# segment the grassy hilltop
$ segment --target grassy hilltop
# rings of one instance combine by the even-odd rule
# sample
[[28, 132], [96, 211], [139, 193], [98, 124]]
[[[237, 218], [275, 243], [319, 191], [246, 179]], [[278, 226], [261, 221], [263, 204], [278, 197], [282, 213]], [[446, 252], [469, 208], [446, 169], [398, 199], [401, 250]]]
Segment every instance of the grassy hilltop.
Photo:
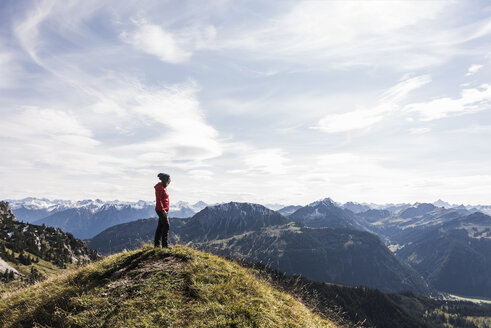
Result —
[[287, 293], [279, 291], [259, 277], [255, 269], [242, 267], [238, 264], [213, 255], [182, 246], [175, 246], [172, 250], [156, 249], [148, 244], [137, 250], [116, 254], [77, 270], [70, 270], [60, 275], [9, 295], [0, 300], [0, 326], [7, 327], [213, 327], [340, 327], [332, 321], [314, 314], [303, 304]]

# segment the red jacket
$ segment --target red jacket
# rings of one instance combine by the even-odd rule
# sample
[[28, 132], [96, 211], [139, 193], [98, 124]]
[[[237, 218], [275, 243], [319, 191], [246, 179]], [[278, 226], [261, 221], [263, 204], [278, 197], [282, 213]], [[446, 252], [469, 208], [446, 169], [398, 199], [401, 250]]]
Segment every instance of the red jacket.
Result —
[[155, 190], [156, 200], [156, 205], [155, 210], [157, 211], [161, 211], [165, 210], [167, 213], [169, 210], [169, 194], [168, 194], [166, 189], [160, 181], [159, 183], [158, 183], [154, 186]]

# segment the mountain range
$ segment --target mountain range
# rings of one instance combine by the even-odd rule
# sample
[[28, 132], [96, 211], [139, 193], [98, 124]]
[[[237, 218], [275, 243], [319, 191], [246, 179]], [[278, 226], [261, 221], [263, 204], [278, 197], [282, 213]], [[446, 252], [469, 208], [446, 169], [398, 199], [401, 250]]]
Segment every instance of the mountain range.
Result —
[[[268, 263], [289, 273], [303, 273], [296, 269], [303, 251], [297, 250], [303, 246], [321, 250], [325, 248], [324, 239], [336, 240], [333, 230], [348, 246], [359, 238], [363, 243], [370, 244], [366, 236], [377, 236], [393, 253], [401, 264], [424, 278], [427, 284], [440, 291], [462, 295], [488, 297], [490, 293], [487, 276], [491, 276], [488, 264], [491, 251], [486, 233], [489, 226], [486, 214], [472, 211], [487, 206], [453, 206], [440, 200], [434, 203], [398, 204], [375, 205], [351, 202], [340, 204], [326, 198], [304, 206], [285, 206], [276, 212], [257, 204], [250, 204], [249, 208], [236, 207], [237, 203], [221, 204], [207, 207], [190, 218], [171, 218], [171, 241], [193, 244], [198, 247], [211, 250], [219, 254]], [[70, 204], [66, 201], [60, 201], [54, 206], [46, 200], [30, 199], [24, 203], [23, 208], [35, 208], [33, 202], [45, 202], [37, 205], [38, 209], [46, 208], [56, 212], [38, 222], [58, 226], [84, 238], [90, 238], [90, 245], [105, 253], [139, 247], [141, 242], [152, 240], [156, 219], [145, 219], [132, 222], [134, 217], [146, 218], [154, 216], [153, 208], [145, 212], [145, 207], [151, 206], [142, 201], [130, 204], [95, 201], [81, 201]], [[332, 267], [322, 269], [319, 263], [303, 264], [304, 270], [309, 272], [309, 277], [324, 281], [352, 284], [358, 280], [339, 270], [344, 264], [324, 254], [318, 258], [320, 263], [329, 262], [338, 268], [331, 273]], [[457, 272], [463, 283], [455, 283], [449, 272]], [[364, 261], [352, 254], [350, 258], [359, 263]], [[373, 282], [362, 282], [373, 287], [380, 287]], [[383, 257], [381, 252], [375, 252], [378, 257]], [[480, 217], [482, 222], [470, 219]], [[199, 202], [197, 207], [207, 205]], [[350, 232], [343, 235], [343, 229]], [[129, 222], [120, 227], [121, 222]], [[323, 274], [314, 274], [318, 270]], [[395, 290], [392, 285], [388, 290]], [[353, 238], [353, 242], [345, 238]], [[347, 280], [342, 282], [339, 277]]]
[[[170, 241], [186, 244], [221, 255], [234, 257], [254, 262], [262, 262], [289, 274], [300, 274], [315, 280], [351, 285], [364, 285], [387, 291], [410, 290], [429, 294], [430, 290], [420, 275], [407, 265], [398, 260], [376, 236], [367, 232], [344, 228], [313, 228], [298, 222], [293, 222], [279, 213], [257, 204], [231, 202], [207, 207], [188, 219], [172, 219]], [[152, 241], [157, 219], [149, 219], [136, 221], [112, 227], [87, 241], [88, 245], [102, 253], [117, 252], [125, 248], [138, 248], [142, 242]]]
[[[462, 295], [489, 297], [488, 277], [491, 277], [491, 270], [487, 264], [491, 259], [491, 246], [487, 242], [489, 227], [489, 216], [483, 213], [471, 214], [469, 210], [458, 208], [448, 209], [425, 203], [401, 207], [396, 211], [385, 209], [370, 209], [357, 213], [337, 205], [329, 198], [298, 208], [289, 208], [291, 215], [285, 216], [257, 204], [231, 203], [208, 207], [188, 219], [171, 219], [171, 241], [191, 244], [218, 254], [267, 264], [282, 271], [292, 274], [301, 274], [315, 280], [351, 285], [361, 284], [387, 291], [406, 289], [427, 293], [434, 289], [438, 291]], [[153, 238], [156, 220], [148, 219], [112, 227], [88, 241], [89, 245], [105, 253], [136, 247]], [[463, 283], [455, 282], [456, 276], [450, 278], [451, 272], [458, 272], [460, 280], [473, 282]], [[364, 277], [358, 276], [356, 272], [368, 272]], [[449, 246], [465, 244], [465, 247]], [[440, 262], [434, 258], [444, 258]], [[448, 284], [453, 280], [453, 288]]]
[[[19, 220], [32, 223], [39, 225], [44, 224], [48, 226], [56, 227], [60, 228], [64, 231], [72, 233], [76, 238], [88, 238], [92, 237], [103, 230], [114, 225], [139, 219], [156, 216], [154, 208], [155, 206], [154, 202], [141, 201], [131, 202], [92, 200], [73, 201], [61, 200], [53, 200], [33, 198], [27, 198], [20, 200], [16, 200], [10, 201], [12, 209]], [[190, 204], [185, 202], [178, 202], [171, 205], [169, 215], [173, 217], [189, 217], [208, 205], [201, 201], [194, 204]]]
[[460, 295], [491, 298], [491, 217], [481, 212], [473, 212], [463, 207], [445, 208], [426, 203], [420, 203], [407, 207], [403, 207], [393, 212], [386, 209], [371, 209], [357, 213], [336, 206], [329, 198], [309, 205], [292, 213], [289, 217], [317, 227], [333, 227], [344, 224], [351, 228], [368, 231], [379, 236], [401, 261], [409, 265], [425, 278], [426, 283], [440, 291]]

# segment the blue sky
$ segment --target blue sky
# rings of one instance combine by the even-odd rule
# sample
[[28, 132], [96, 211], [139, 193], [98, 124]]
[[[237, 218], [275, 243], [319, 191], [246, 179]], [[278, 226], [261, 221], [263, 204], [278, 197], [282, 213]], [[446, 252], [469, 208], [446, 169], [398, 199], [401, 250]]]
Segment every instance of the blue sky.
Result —
[[444, 200], [457, 203], [491, 204], [491, 4], [487, 1], [92, 1], [7, 1], [0, 3], [0, 146], [3, 152], [0, 161], [0, 198], [40, 197], [70, 199], [94, 198], [127, 200], [152, 199], [157, 172], [168, 172], [174, 180], [169, 188], [173, 200], [220, 202], [233, 200], [265, 203], [304, 204], [326, 196], [338, 201], [378, 202], [408, 202]]

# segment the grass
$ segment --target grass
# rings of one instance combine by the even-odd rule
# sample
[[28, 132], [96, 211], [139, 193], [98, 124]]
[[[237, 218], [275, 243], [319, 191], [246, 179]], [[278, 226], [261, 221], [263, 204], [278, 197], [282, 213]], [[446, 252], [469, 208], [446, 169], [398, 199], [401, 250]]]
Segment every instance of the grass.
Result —
[[179, 245], [171, 249], [155, 249], [150, 245], [145, 245], [138, 250], [116, 254], [82, 268], [68, 270], [60, 275], [8, 295], [0, 300], [0, 327], [34, 326], [41, 327], [315, 327], [338, 327], [331, 321], [311, 312], [307, 307], [290, 295], [274, 288], [256, 274], [255, 269], [245, 268], [235, 263], [216, 256]]

